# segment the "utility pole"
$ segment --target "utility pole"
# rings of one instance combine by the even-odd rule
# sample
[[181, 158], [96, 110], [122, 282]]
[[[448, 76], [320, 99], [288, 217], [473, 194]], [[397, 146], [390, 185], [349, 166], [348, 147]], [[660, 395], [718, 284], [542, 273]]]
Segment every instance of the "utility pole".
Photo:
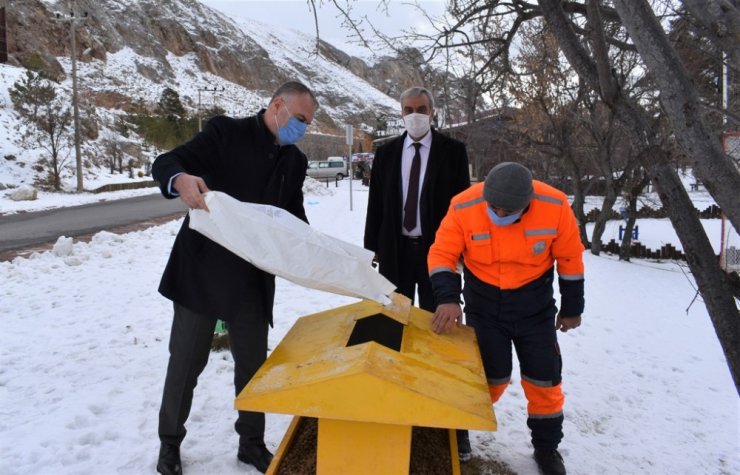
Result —
[[76, 24], [84, 22], [88, 17], [88, 13], [84, 12], [82, 16], [75, 15], [75, 0], [71, 1], [69, 16], [65, 16], [58, 12], [56, 14], [56, 20], [70, 23], [71, 53], [72, 81], [72, 98], [74, 126], [74, 139], [76, 166], [77, 182], [77, 192], [83, 192], [83, 171], [80, 146], [80, 135], [79, 114], [77, 84], [76, 57]]
[[201, 103], [201, 92], [213, 92], [215, 96], [215, 92], [223, 91], [226, 89], [223, 87], [217, 87], [215, 86], [211, 87], [207, 87], [197, 88], [198, 94], [198, 99], [197, 112], [198, 118], [199, 132], [202, 131]]
[[352, 157], [353, 143], [353, 126], [350, 124], [345, 125], [346, 139], [346, 144], [348, 145], [349, 181], [350, 208], [350, 211], [353, 211], [352, 181], [353, 177]]

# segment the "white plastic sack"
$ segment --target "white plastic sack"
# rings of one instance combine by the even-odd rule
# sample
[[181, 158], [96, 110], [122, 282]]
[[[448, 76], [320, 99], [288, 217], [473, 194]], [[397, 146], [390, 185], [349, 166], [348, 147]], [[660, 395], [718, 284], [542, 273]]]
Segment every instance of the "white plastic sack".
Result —
[[368, 299], [387, 305], [391, 303], [390, 295], [396, 287], [371, 267], [373, 252], [321, 233], [283, 209], [272, 206], [241, 202], [224, 193], [211, 191], [205, 195], [205, 201], [210, 211], [190, 210], [190, 227], [261, 269], [303, 286], [343, 295]]

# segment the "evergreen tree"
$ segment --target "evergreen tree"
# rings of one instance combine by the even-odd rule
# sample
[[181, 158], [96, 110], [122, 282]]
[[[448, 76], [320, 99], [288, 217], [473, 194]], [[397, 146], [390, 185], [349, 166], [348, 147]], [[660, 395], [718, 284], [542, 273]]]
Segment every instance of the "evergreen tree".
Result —
[[18, 80], [9, 91], [10, 98], [15, 108], [20, 114], [33, 122], [37, 121], [39, 110], [43, 105], [52, 102], [56, 97], [56, 91], [48, 79], [43, 73], [39, 73], [27, 70], [24, 77]]
[[68, 158], [65, 152], [69, 147], [71, 142], [72, 118], [70, 107], [59, 97], [53, 83], [41, 73], [27, 71], [24, 77], [18, 80], [9, 91], [10, 96], [16, 110], [20, 113], [27, 128], [23, 138], [33, 146], [44, 150], [48, 153], [40, 159], [35, 168], [42, 174], [37, 178], [40, 185], [50, 187], [57, 191], [61, 190], [61, 176]]
[[157, 109], [158, 114], [164, 117], [169, 121], [175, 123], [185, 118], [186, 114], [184, 107], [177, 92], [171, 88], [166, 87], [161, 94]]

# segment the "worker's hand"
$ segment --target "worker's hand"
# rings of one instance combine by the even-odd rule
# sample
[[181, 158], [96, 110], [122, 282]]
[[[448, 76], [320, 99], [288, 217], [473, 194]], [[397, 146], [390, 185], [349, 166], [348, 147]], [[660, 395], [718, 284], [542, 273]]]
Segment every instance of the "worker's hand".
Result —
[[192, 175], [183, 172], [174, 179], [172, 186], [178, 193], [182, 201], [191, 209], [201, 209], [209, 211], [204, 199], [203, 194], [210, 191], [207, 186], [204, 180], [200, 177]]
[[451, 331], [454, 327], [462, 324], [462, 309], [459, 303], [445, 303], [437, 306], [432, 322], [432, 328], [434, 332], [439, 334]]
[[555, 329], [565, 333], [569, 330], [577, 328], [581, 325], [581, 316], [565, 317], [558, 315], [556, 321]]

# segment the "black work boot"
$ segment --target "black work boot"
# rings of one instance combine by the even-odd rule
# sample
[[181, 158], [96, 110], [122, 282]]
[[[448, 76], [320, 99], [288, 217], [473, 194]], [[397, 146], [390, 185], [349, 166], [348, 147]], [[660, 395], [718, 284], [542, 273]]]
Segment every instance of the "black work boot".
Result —
[[460, 463], [465, 463], [471, 460], [472, 454], [471, 445], [469, 439], [469, 432], [466, 430], [456, 430], [456, 434], [458, 449], [458, 455]]
[[171, 444], [161, 443], [159, 456], [156, 468], [157, 472], [164, 475], [183, 475], [179, 446]]
[[249, 445], [240, 445], [237, 456], [239, 461], [244, 463], [253, 465], [256, 469], [262, 473], [266, 472], [273, 458], [273, 454], [268, 450], [264, 444], [251, 444]]
[[566, 471], [561, 454], [555, 449], [535, 449], [534, 454], [535, 460], [542, 475], [566, 475]]

